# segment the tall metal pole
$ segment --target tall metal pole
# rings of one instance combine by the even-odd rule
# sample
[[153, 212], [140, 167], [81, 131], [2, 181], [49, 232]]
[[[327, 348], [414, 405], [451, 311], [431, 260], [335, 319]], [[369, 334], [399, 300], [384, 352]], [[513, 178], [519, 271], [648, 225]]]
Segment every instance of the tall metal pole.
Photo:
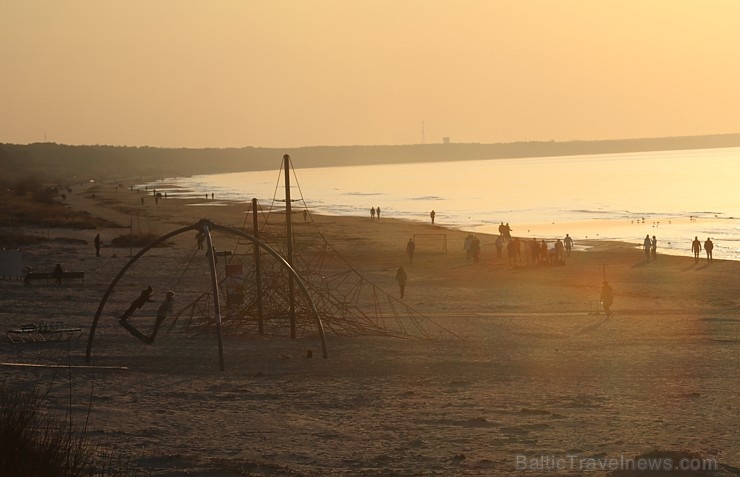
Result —
[[[292, 212], [290, 190], [290, 156], [286, 153], [283, 157], [284, 161], [285, 181], [286, 218], [287, 261], [290, 266], [293, 267], [293, 246], [292, 223]], [[289, 295], [290, 336], [294, 340], [296, 336], [295, 302], [293, 277], [289, 275], [288, 279]]]
[[222, 325], [219, 294], [215, 252], [208, 222], [203, 221], [202, 226], [202, 231], [206, 237], [206, 241], [209, 253], [205, 254], [209, 259], [209, 263], [211, 274], [211, 281], [217, 329], [217, 334], [219, 353], [219, 362], [221, 371], [225, 371], [223, 348]]
[[[254, 241], [254, 253], [255, 275], [255, 283], [257, 294], [258, 333], [262, 335], [264, 334], [263, 313], [263, 299], [261, 279], [261, 264], [260, 249], [258, 243]], [[253, 236], [258, 239], [259, 239], [258, 213], [257, 198], [252, 198], [253, 224]]]

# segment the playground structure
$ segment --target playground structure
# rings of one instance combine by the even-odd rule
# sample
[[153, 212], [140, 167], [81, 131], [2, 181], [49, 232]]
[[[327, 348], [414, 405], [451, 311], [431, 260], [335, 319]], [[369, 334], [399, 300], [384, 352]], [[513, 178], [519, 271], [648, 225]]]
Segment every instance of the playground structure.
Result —
[[[301, 227], [303, 233], [296, 234], [293, 229], [289, 179], [289, 157], [285, 156], [286, 199], [284, 209], [275, 210], [276, 198], [267, 211], [261, 210], [256, 199], [252, 199], [252, 234], [243, 230], [217, 225], [206, 219], [163, 235], [136, 254], [117, 275], [102, 298], [90, 329], [86, 359], [90, 360], [95, 333], [101, 317], [121, 318], [121, 304], [135, 298], [142, 287], [151, 286], [160, 294], [167, 290], [175, 293], [174, 307], [166, 316], [156, 316], [147, 301], [157, 302], [157, 293], [143, 302], [131, 319], [122, 324], [136, 337], [150, 343], [160, 334], [217, 335], [220, 365], [223, 371], [223, 335], [239, 335], [290, 338], [319, 337], [324, 357], [328, 356], [325, 331], [339, 336], [370, 335], [417, 338], [454, 334], [373, 284], [345, 261], [311, 223]], [[167, 273], [153, 273], [150, 264], [154, 255]]]

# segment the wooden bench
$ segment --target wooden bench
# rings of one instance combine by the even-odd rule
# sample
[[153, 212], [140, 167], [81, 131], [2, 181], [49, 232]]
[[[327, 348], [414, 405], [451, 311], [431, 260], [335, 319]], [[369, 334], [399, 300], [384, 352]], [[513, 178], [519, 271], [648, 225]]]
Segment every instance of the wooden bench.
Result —
[[[25, 285], [30, 285], [32, 281], [37, 280], [57, 280], [53, 272], [32, 272], [30, 271], [25, 274], [24, 281]], [[63, 272], [61, 276], [61, 280], [70, 279], [78, 279], [82, 280], [83, 285], [84, 281], [85, 272], [81, 271], [75, 271], [73, 272]]]

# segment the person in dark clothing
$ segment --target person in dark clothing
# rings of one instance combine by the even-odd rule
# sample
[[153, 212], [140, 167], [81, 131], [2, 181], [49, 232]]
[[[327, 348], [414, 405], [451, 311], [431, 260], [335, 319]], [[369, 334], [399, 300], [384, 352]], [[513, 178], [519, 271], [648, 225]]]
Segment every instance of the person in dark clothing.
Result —
[[414, 241], [410, 238], [407, 243], [406, 250], [406, 252], [409, 258], [409, 262], [412, 262], [415, 249], [415, 245]]
[[602, 288], [600, 298], [602, 305], [607, 316], [607, 318], [611, 317], [611, 313], [610, 309], [613, 303], [613, 291], [607, 280], [604, 280]]
[[152, 344], [163, 321], [172, 314], [174, 305], [174, 299], [175, 293], [172, 291], [167, 291], [165, 300], [162, 302], [157, 311], [157, 315], [154, 327], [150, 336], [145, 337], [144, 341], [148, 344]]
[[695, 236], [695, 238], [692, 242], [692, 249], [694, 256], [695, 260], [695, 264], [698, 264], [699, 260], [700, 253], [702, 249], [702, 247], [701, 243], [698, 239], [698, 236]]
[[707, 263], [713, 263], [712, 250], [713, 252], [713, 243], [709, 237], [708, 237], [706, 241], [704, 243], [704, 248], [706, 252], [707, 258]]
[[153, 293], [153, 290], [151, 286], [148, 286], [148, 288], [141, 291], [140, 295], [132, 302], [130, 306], [119, 320], [121, 322], [125, 322], [136, 310], [141, 308], [145, 303], [152, 301], [151, 297]]
[[63, 270], [61, 264], [56, 264], [56, 265], [52, 273], [52, 275], [58, 285], [61, 285], [61, 281], [63, 276]]
[[397, 271], [395, 277], [399, 285], [400, 291], [400, 298], [404, 298], [405, 287], [407, 280], [407, 276], [405, 271], [401, 265]]

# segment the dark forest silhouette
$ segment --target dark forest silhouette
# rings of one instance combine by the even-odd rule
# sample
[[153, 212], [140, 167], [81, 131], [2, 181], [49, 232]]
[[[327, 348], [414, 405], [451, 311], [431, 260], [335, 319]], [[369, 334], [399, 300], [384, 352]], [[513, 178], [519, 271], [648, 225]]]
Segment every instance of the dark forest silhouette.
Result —
[[175, 176], [212, 173], [270, 170], [279, 167], [281, 157], [286, 153], [296, 158], [298, 167], [320, 167], [377, 164], [555, 156], [730, 147], [740, 146], [740, 134], [715, 135], [617, 140], [555, 142], [542, 141], [488, 144], [462, 143], [377, 146], [317, 146], [293, 148], [263, 148], [259, 147], [194, 149], [90, 145], [76, 146], [51, 143], [37, 143], [26, 145], [0, 144], [0, 167], [5, 172], [3, 180], [7, 185], [31, 174], [39, 180], [70, 183], [95, 179], [114, 179]]

